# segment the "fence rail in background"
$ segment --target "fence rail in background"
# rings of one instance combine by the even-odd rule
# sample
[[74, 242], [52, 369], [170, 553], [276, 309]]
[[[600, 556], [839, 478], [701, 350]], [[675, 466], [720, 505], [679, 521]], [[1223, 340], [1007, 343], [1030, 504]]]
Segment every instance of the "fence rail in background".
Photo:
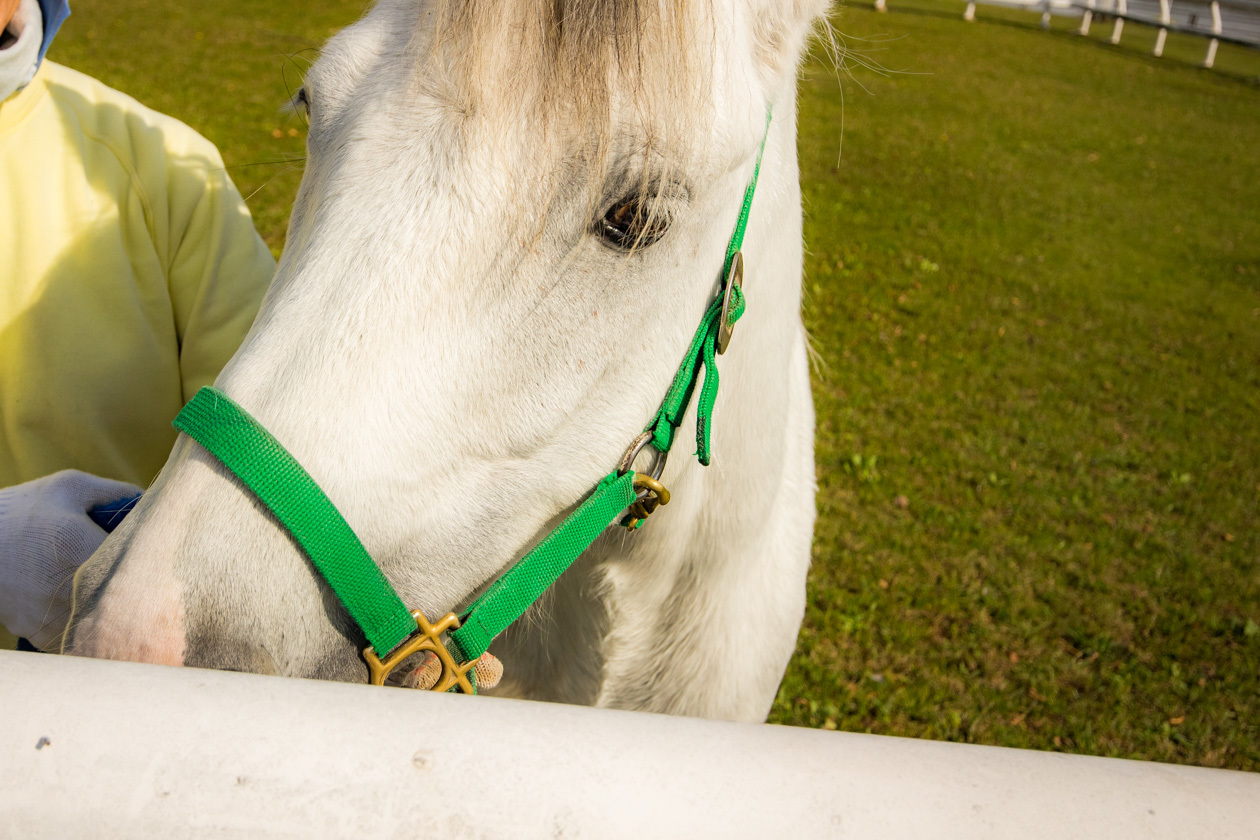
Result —
[[[1220, 41], [1260, 49], [1260, 2], [1233, 2], [1218, 0], [1182, 0], [1175, 5], [1173, 0], [1098, 0], [968, 0], [963, 15], [964, 21], [975, 21], [977, 3], [1041, 12], [1041, 28], [1049, 28], [1052, 15], [1079, 16], [1081, 21], [1078, 33], [1087, 36], [1095, 16], [1104, 16], [1114, 20], [1110, 43], [1119, 45], [1126, 21], [1159, 28], [1152, 54], [1159, 58], [1163, 55], [1168, 33], [1173, 32], [1209, 39], [1202, 66], [1209, 69], [1214, 65]], [[887, 0], [873, 0], [876, 11], [887, 11]]]

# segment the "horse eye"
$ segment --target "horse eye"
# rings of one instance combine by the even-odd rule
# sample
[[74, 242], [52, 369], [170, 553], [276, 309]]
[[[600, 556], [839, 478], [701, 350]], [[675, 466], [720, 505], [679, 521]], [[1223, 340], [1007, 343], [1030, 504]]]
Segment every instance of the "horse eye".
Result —
[[609, 209], [597, 225], [597, 233], [611, 246], [625, 250], [649, 246], [660, 240], [668, 229], [670, 222], [669, 216], [660, 208], [645, 207], [642, 201], [636, 198], [621, 201]]
[[303, 109], [309, 119], [311, 109], [311, 105], [307, 89], [303, 86], [298, 91], [294, 97], [294, 103]]

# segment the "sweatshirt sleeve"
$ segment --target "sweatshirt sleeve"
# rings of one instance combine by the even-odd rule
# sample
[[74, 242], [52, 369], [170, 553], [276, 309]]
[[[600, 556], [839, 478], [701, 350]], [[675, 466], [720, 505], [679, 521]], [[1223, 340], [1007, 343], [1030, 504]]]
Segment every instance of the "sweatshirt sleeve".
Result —
[[202, 386], [212, 384], [222, 367], [234, 354], [251, 325], [274, 272], [275, 261], [255, 229], [248, 208], [227, 173], [218, 152], [209, 142], [194, 134], [198, 143], [181, 154], [167, 148], [168, 271], [167, 275], [179, 345], [181, 378], [185, 402]]

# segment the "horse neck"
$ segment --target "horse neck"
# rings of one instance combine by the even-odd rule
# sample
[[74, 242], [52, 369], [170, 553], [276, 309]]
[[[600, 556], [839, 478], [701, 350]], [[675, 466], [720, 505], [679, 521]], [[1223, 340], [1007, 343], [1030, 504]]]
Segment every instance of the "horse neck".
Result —
[[[568, 571], [539, 606], [502, 639], [497, 649], [509, 667], [503, 694], [563, 702], [633, 706], [638, 700], [607, 701], [619, 681], [635, 682], [634, 670], [656, 663], [687, 661], [673, 647], [680, 635], [700, 632], [687, 626], [714, 613], [709, 607], [742, 579], [772, 574], [762, 566], [776, 562], [772, 553], [747, 551], [769, 526], [770, 504], [785, 476], [787, 411], [801, 396], [789, 392], [789, 368], [803, 347], [803, 329], [799, 315], [802, 250], [800, 197], [796, 151], [794, 80], [789, 80], [778, 98], [744, 245], [747, 310], [736, 331], [730, 350], [718, 360], [721, 384], [713, 421], [713, 464], [703, 468], [694, 457], [695, 401], [680, 428], [673, 455], [662, 478], [673, 500], [633, 535], [613, 528]], [[667, 692], [641, 708], [697, 714], [687, 698], [670, 699]], [[737, 633], [736, 628], [714, 627], [708, 631]]]

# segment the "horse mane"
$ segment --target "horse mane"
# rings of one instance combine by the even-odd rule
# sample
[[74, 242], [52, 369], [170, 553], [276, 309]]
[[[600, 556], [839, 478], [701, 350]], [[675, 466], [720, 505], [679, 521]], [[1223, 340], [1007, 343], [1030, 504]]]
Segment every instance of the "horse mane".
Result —
[[654, 133], [666, 130], [669, 115], [696, 117], [696, 108], [707, 76], [704, 51], [697, 48], [699, 28], [711, 19], [709, 3], [684, 0], [438, 0], [435, 46], [440, 62], [451, 70], [451, 79], [462, 101], [475, 108], [492, 90], [496, 100], [540, 109], [543, 120], [561, 118], [569, 128], [580, 127], [593, 134], [604, 134], [614, 106], [628, 103]]
[[[668, 181], [672, 170], [684, 167], [695, 132], [707, 109], [713, 11], [709, 0], [436, 0], [430, 71], [437, 70], [444, 79], [448, 101], [468, 117], [495, 108], [509, 108], [563, 144], [570, 160], [584, 163], [592, 174], [589, 211], [595, 212], [607, 191], [610, 159], [627, 155], [641, 162], [630, 182], [617, 186], [622, 195], [635, 195], [649, 220], [654, 219], [662, 201], [660, 185]], [[630, 116], [633, 147], [620, 148], [614, 121], [618, 114]]]

